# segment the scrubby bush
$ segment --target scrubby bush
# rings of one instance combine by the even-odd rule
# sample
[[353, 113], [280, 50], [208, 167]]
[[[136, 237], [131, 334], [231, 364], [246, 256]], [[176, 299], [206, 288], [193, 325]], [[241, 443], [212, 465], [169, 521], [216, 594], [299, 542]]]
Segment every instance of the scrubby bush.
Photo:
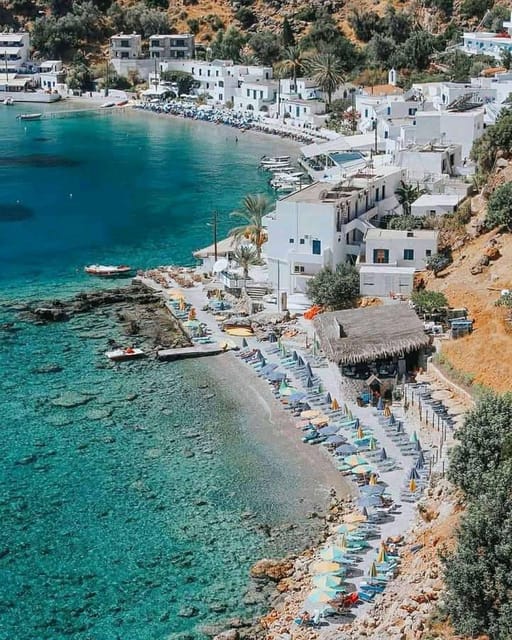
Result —
[[512, 231], [512, 181], [499, 187], [494, 191], [489, 199], [485, 221], [485, 225], [487, 229], [492, 229], [503, 225]]
[[493, 169], [498, 153], [508, 155], [512, 149], [512, 110], [509, 109], [502, 112], [494, 125], [489, 126], [481, 137], [474, 142], [471, 152], [471, 157], [478, 165], [478, 170], [483, 174], [487, 174]]
[[432, 313], [440, 310], [448, 306], [448, 301], [445, 295], [440, 292], [427, 290], [423, 289], [423, 290], [413, 292], [411, 295], [411, 300], [417, 310], [421, 313]]
[[333, 309], [340, 309], [352, 306], [355, 298], [359, 295], [359, 274], [357, 270], [354, 266], [345, 263], [338, 265], [334, 272], [329, 268], [324, 268], [318, 273], [308, 282], [307, 289], [308, 295], [314, 303]]
[[435, 276], [451, 264], [451, 257], [443, 253], [437, 253], [427, 259], [426, 266], [427, 269], [432, 271]]

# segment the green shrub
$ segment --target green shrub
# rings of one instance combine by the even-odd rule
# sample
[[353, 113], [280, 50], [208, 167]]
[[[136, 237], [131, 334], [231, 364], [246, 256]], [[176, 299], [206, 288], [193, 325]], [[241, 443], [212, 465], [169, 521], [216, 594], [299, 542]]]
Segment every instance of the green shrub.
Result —
[[328, 268], [324, 268], [318, 273], [308, 282], [307, 289], [308, 295], [314, 303], [333, 309], [340, 309], [352, 306], [354, 300], [359, 294], [359, 271], [352, 265], [345, 263], [337, 265], [335, 272]]
[[489, 199], [485, 221], [485, 225], [487, 229], [492, 229], [496, 227], [504, 226], [512, 231], [512, 181], [499, 187], [494, 191]]

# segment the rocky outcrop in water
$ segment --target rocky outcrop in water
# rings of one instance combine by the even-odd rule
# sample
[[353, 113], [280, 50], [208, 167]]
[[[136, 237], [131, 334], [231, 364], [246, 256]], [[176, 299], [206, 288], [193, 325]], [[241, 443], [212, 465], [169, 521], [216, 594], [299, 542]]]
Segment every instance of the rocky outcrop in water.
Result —
[[270, 580], [276, 582], [290, 576], [293, 570], [293, 562], [288, 559], [281, 560], [263, 559], [258, 561], [251, 567], [250, 574], [252, 578], [260, 580]]

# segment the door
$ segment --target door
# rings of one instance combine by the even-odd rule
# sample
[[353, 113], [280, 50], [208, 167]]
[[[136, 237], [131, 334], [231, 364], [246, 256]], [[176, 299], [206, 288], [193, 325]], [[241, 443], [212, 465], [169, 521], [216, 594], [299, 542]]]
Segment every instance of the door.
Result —
[[313, 240], [312, 243], [312, 253], [315, 255], [321, 255], [321, 241], [319, 240]]

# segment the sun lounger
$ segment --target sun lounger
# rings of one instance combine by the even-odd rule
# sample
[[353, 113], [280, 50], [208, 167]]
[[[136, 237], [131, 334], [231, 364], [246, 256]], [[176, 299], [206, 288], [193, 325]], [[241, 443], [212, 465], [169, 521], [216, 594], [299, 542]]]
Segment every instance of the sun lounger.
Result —
[[364, 591], [359, 591], [358, 594], [359, 599], [363, 602], [369, 603], [373, 601], [376, 594], [372, 593], [368, 593]]

